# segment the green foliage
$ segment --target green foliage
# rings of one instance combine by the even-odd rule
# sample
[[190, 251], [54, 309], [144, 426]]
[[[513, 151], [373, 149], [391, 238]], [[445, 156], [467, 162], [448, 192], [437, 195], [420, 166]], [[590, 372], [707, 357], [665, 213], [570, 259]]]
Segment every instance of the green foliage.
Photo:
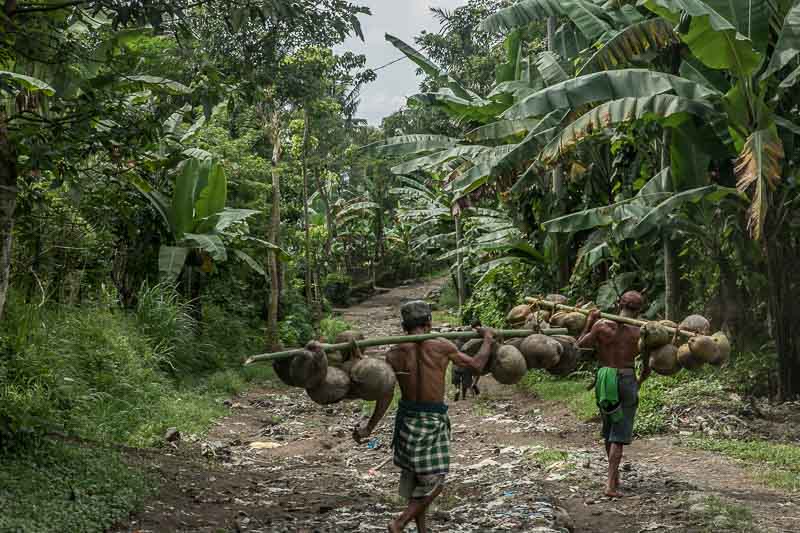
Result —
[[542, 449], [544, 450], [539, 450], [529, 455], [531, 460], [542, 468], [548, 468], [554, 464], [566, 461], [569, 457], [569, 453], [565, 451], [550, 449]]
[[484, 326], [495, 327], [504, 327], [506, 314], [512, 307], [521, 303], [525, 297], [539, 292], [539, 287], [534, 284], [532, 272], [527, 272], [518, 266], [510, 265], [494, 269], [479, 282], [470, 298], [464, 307], [462, 314], [464, 323], [470, 323], [478, 319]]
[[128, 516], [130, 511], [142, 505], [145, 498], [152, 494], [156, 481], [150, 474], [142, 472], [125, 464], [117, 452], [108, 450], [58, 442], [44, 442], [39, 445], [16, 451], [12, 454], [0, 454], [0, 509], [0, 531], [55, 533], [69, 531], [102, 531]]
[[320, 337], [325, 341], [329, 343], [334, 343], [337, 336], [343, 332], [352, 329], [352, 326], [347, 322], [338, 318], [332, 317], [321, 319], [319, 328], [320, 332]]

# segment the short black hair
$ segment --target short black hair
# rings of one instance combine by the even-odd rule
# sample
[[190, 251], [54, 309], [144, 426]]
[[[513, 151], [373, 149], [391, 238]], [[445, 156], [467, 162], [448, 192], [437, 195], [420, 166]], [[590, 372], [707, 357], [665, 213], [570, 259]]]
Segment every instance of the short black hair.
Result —
[[403, 321], [402, 324], [403, 329], [407, 332], [416, 328], [425, 326], [430, 325], [432, 321], [432, 317], [430, 315], [426, 317], [415, 317], [406, 321]]

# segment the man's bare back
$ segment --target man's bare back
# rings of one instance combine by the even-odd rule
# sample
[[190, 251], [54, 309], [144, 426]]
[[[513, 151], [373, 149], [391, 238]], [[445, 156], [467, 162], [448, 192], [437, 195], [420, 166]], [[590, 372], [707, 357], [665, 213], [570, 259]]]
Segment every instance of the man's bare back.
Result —
[[411, 401], [430, 402], [443, 402], [445, 395], [445, 379], [447, 367], [450, 361], [457, 358], [458, 350], [454, 344], [444, 339], [435, 339], [417, 343], [406, 343], [395, 346], [386, 356], [386, 360], [395, 371], [401, 390], [403, 399]]
[[603, 366], [620, 369], [625, 368], [634, 368], [636, 358], [639, 353], [638, 342], [640, 335], [640, 328], [603, 319], [598, 321], [593, 325], [585, 342], [595, 347], [597, 357]]

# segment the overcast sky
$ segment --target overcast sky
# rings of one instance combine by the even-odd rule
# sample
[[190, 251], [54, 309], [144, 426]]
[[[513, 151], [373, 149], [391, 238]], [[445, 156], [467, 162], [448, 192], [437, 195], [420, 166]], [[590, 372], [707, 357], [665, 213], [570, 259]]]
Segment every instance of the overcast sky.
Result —
[[[348, 39], [343, 46], [338, 48], [339, 52], [343, 49], [366, 55], [368, 67], [377, 68], [403, 55], [384, 39], [384, 34], [389, 33], [412, 45], [413, 38], [423, 30], [438, 31], [438, 22], [429, 11], [429, 7], [438, 7], [450, 10], [465, 4], [465, 0], [358, 0], [354, 3], [369, 6], [373, 15], [360, 17], [365, 37], [364, 42], [357, 38]], [[367, 119], [372, 125], [380, 125], [381, 119], [404, 105], [406, 97], [417, 93], [420, 80], [415, 77], [416, 66], [406, 59], [378, 71], [376, 81], [366, 86], [362, 91], [358, 117]]]

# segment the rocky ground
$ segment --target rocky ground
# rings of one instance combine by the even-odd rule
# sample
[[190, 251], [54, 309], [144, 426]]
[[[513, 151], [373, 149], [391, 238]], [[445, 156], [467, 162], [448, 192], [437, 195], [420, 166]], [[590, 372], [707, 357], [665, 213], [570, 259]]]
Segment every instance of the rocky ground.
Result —
[[[615, 501], [601, 496], [606, 467], [596, 424], [579, 422], [565, 407], [483, 378], [482, 396], [450, 404], [453, 425], [452, 470], [446, 490], [437, 501], [431, 517], [431, 531], [580, 531], [587, 532], [800, 531], [800, 498], [764, 487], [751, 478], [751, 471], [724, 457], [679, 446], [674, 435], [637, 441], [627, 451], [622, 476], [626, 497]], [[275, 384], [226, 401], [231, 415], [220, 421], [204, 439], [184, 436], [159, 453], [130, 457], [161, 476], [161, 493], [118, 532], [238, 532], [385, 531], [387, 522], [403, 507], [397, 492], [399, 473], [389, 460], [392, 416], [388, 416], [368, 444], [357, 445], [349, 438], [351, 428], [369, 412], [364, 402], [347, 402], [324, 408], [311, 402], [302, 390], [288, 389]], [[399, 334], [399, 304], [434, 290], [438, 282], [399, 287], [344, 311], [344, 317], [368, 336]]]

